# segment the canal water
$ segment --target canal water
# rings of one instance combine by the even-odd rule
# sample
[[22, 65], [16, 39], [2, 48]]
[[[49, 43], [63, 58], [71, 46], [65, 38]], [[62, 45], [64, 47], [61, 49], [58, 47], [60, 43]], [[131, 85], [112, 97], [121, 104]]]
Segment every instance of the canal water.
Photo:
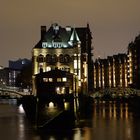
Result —
[[86, 116], [90, 116], [85, 119], [81, 120], [80, 125], [79, 125], [75, 128], [71, 130], [59, 130], [56, 132], [49, 131], [44, 133], [37, 132], [34, 126], [30, 124], [27, 119], [23, 110], [22, 106], [17, 107], [16, 104], [16, 100], [8, 100], [0, 99], [0, 140], [140, 140], [140, 116], [136, 114], [133, 114], [127, 103], [120, 103], [118, 104], [114, 102], [108, 102], [110, 103], [102, 102], [95, 102], [93, 106], [92, 112], [88, 112], [92, 114]]

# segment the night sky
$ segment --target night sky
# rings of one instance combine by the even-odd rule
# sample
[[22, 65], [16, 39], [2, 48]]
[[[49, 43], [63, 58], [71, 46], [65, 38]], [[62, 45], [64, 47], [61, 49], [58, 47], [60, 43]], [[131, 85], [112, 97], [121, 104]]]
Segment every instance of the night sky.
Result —
[[100, 57], [103, 58], [114, 54], [127, 52], [127, 47], [129, 42], [133, 41], [136, 36], [140, 33], [140, 0], [0, 0], [0, 49], [1, 47], [0, 56], [0, 65], [4, 66], [8, 66], [8, 60], [16, 60], [20, 58], [31, 58], [31, 54], [33, 46], [40, 40], [40, 26], [45, 25], [49, 28], [52, 23], [57, 23], [63, 27], [68, 26], [78, 27], [85, 26], [89, 23], [93, 38], [92, 43], [94, 47], [94, 58]]

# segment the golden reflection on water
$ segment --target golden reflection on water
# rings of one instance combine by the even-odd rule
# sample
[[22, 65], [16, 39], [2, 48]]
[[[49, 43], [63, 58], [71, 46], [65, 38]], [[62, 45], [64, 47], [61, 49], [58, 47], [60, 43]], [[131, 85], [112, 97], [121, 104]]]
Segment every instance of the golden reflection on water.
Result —
[[[17, 110], [17, 106], [13, 106], [9, 105], [1, 104], [0, 109], [0, 128], [1, 132], [0, 135], [1, 135], [0, 139], [4, 139], [9, 140], [13, 139], [16, 140], [23, 140], [27, 139], [36, 140], [58, 140], [56, 139], [63, 140], [139, 140], [140, 136], [139, 130], [140, 126], [140, 119], [136, 117], [133, 116], [132, 112], [131, 112], [127, 103], [121, 103], [100, 101], [94, 103], [93, 106], [91, 113], [92, 113], [91, 118], [87, 118], [86, 122], [86, 124], [84, 119], [82, 123], [84, 125], [69, 131], [71, 132], [65, 133], [62, 131], [56, 134], [48, 133], [49, 134], [39, 135], [33, 132], [32, 126], [29, 125], [25, 118], [25, 115], [20, 105], [18, 109]], [[3, 133], [3, 130], [7, 130], [5, 131]], [[15, 135], [12, 134], [14, 133]]]
[[100, 102], [95, 102], [93, 106], [93, 113], [91, 121], [92, 125], [89, 127], [90, 126], [86, 126], [82, 128], [78, 128], [74, 130], [74, 135], [73, 140], [135, 140], [134, 132], [134, 128], [132, 112], [129, 111], [129, 108], [127, 103], [106, 102], [104, 100], [103, 102], [99, 101]]
[[93, 108], [93, 118], [99, 117], [112, 119], [112, 118], [114, 119], [119, 118], [123, 119], [122, 118], [127, 120], [128, 118], [128, 104], [126, 103], [122, 104], [124, 103], [116, 104], [116, 102], [110, 102], [106, 103], [105, 101], [103, 102], [102, 103], [101, 101], [97, 103], [96, 101]]
[[[132, 114], [129, 112], [128, 105], [127, 103], [121, 103], [100, 101], [95, 103], [93, 107], [93, 113], [92, 132], [92, 139], [96, 139], [94, 140], [100, 139], [117, 140], [133, 140], [133, 127], [132, 120], [133, 122]], [[85, 137], [89, 137], [87, 135], [90, 135], [91, 137], [91, 134], [89, 134], [90, 131], [86, 131], [84, 132], [89, 132], [86, 134], [85, 133]], [[86, 140], [85, 138], [84, 140]]]

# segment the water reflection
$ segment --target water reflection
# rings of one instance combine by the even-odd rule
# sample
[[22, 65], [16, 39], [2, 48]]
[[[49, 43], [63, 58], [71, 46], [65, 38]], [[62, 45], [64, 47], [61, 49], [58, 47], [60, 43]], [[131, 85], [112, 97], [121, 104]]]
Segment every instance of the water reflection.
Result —
[[[58, 135], [47, 137], [43, 137], [40, 139], [45, 140], [55, 140], [59, 139], [64, 140], [106, 140], [135, 140], [140, 137], [134, 136], [134, 125], [138, 125], [137, 124], [133, 124], [133, 122], [135, 118], [133, 118], [132, 112], [129, 111], [129, 108], [127, 103], [123, 103], [109, 102], [101, 101], [103, 102], [95, 102], [94, 106], [93, 107], [93, 114], [91, 119], [89, 120], [85, 120], [84, 126], [77, 128], [73, 129], [71, 135], [68, 132], [67, 136], [61, 135], [60, 134]], [[93, 125], [88, 125], [89, 123], [89, 122]], [[72, 136], [73, 134], [73, 138]]]
[[129, 139], [133, 140], [133, 119], [132, 114], [133, 113], [129, 112], [128, 105], [127, 103], [106, 102], [98, 102], [94, 104], [93, 119], [93, 139], [97, 139], [120, 140], [129, 140]]
[[25, 112], [23, 108], [22, 104], [18, 106], [18, 112], [20, 113], [24, 113], [25, 115]]
[[16, 106], [15, 101], [8, 102], [4, 101], [0, 102], [0, 139], [5, 140], [12, 140], [10, 139], [19, 140], [139, 140], [140, 136], [140, 130], [139, 132], [140, 124], [140, 117], [138, 116], [134, 116], [132, 112], [131, 112], [127, 103], [105, 102], [95, 102], [93, 106], [93, 111], [88, 113], [92, 113], [91, 118], [85, 118], [87, 119], [81, 121], [81, 125], [71, 130], [59, 130], [56, 132], [50, 131], [52, 130], [45, 132], [39, 132], [34, 129], [34, 126], [27, 121], [29, 120], [27, 120], [24, 112], [22, 106]]
[[40, 133], [40, 139], [43, 140], [73, 140], [73, 137], [74, 135], [72, 130], [66, 131], [57, 130], [59, 131], [55, 132], [57, 131], [53, 132], [51, 131], [43, 133]]
[[[93, 118], [99, 117], [111, 119], [113, 118], [114, 119], [120, 118], [121, 119], [128, 119], [128, 103], [117, 103], [114, 101], [115, 102], [110, 101], [110, 102], [101, 101], [99, 102], [95, 102], [93, 110], [94, 110], [93, 113]], [[129, 113], [129, 117], [132, 117], [132, 113]]]
[[21, 112], [21, 105], [19, 108], [16, 103], [18, 102], [14, 99], [1, 99], [0, 102], [0, 139], [3, 140], [12, 140], [10, 139], [17, 140], [24, 140], [28, 139], [28, 133], [26, 132], [30, 132], [27, 130], [30, 128], [25, 118], [25, 113], [23, 112]]

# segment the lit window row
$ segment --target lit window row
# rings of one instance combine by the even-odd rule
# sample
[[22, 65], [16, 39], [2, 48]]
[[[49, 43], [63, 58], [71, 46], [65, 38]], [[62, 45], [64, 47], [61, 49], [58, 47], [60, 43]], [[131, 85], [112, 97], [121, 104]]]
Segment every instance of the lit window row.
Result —
[[65, 77], [61, 78], [57, 78], [57, 82], [66, 82], [67, 80], [67, 78]]
[[43, 78], [43, 81], [46, 82], [53, 82], [53, 79], [51, 78]]
[[[57, 82], [66, 82], [67, 80], [67, 78], [65, 77], [61, 78], [57, 78]], [[43, 81], [46, 82], [53, 82], [53, 78], [43, 78]]]

